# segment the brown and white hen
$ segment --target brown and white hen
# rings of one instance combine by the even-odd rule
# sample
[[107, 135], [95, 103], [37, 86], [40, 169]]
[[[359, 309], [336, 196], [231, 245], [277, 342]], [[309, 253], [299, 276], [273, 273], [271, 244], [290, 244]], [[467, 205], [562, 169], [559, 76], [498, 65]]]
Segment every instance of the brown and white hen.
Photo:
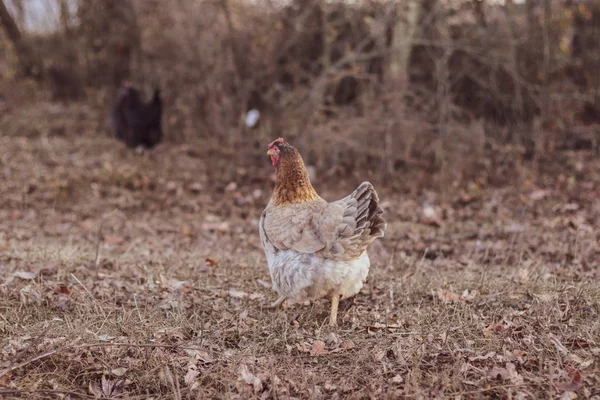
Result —
[[366, 248], [376, 239], [383, 236], [387, 224], [383, 218], [378, 196], [370, 182], [363, 182], [348, 196], [340, 200], [330, 203], [321, 198], [312, 186], [303, 160], [296, 148], [279, 138], [268, 145], [268, 153], [276, 170], [275, 188], [271, 199], [261, 216], [259, 227], [261, 242], [266, 255], [273, 285], [280, 297], [273, 305], [277, 306], [285, 300], [292, 303], [327, 297], [332, 299], [330, 319], [330, 325], [336, 325], [339, 298], [352, 297], [360, 291], [369, 272], [370, 262]]

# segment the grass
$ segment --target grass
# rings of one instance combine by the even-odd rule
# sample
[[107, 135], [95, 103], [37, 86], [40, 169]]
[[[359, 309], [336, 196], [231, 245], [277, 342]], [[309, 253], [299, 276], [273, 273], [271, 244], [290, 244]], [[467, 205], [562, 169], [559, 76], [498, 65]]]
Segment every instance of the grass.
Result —
[[[573, 162], [585, 163], [572, 178], [567, 172], [541, 189], [530, 182], [508, 188], [482, 188], [457, 198], [428, 193], [424, 198], [404, 198], [378, 183], [389, 223], [385, 238], [371, 246], [372, 269], [364, 289], [355, 299], [342, 303], [338, 328], [327, 326], [328, 301], [273, 310], [266, 308], [275, 299], [257, 232], [258, 218], [271, 193], [269, 162], [251, 169], [196, 142], [181, 146], [166, 144], [140, 155], [99, 134], [97, 119], [72, 108], [58, 112], [35, 105], [0, 119], [3, 133], [0, 141], [0, 398], [316, 398], [600, 398], [600, 245], [597, 231], [600, 221], [598, 162], [592, 155], [572, 154]], [[360, 182], [343, 181], [331, 186], [317, 180], [316, 187], [329, 201], [342, 196]], [[435, 222], [423, 214], [423, 203], [434, 204]]]

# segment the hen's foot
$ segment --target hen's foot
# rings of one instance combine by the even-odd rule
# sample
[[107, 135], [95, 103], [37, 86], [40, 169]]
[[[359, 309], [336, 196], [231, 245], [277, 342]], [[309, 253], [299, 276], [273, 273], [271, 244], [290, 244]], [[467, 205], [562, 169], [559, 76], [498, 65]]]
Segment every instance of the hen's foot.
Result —
[[276, 301], [270, 304], [269, 308], [274, 309], [279, 307], [286, 299], [285, 297], [281, 296], [276, 300]]

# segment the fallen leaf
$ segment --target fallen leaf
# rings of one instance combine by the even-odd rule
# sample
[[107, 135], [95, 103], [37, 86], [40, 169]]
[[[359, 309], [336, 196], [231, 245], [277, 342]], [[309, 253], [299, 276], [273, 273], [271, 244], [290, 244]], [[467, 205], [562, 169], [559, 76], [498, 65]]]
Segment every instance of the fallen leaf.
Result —
[[267, 282], [261, 279], [257, 279], [257, 281], [256, 282], [260, 284], [262, 286], [268, 289], [271, 289], [272, 287], [271, 283], [269, 282]]
[[530, 192], [529, 199], [530, 199], [534, 201], [538, 201], [543, 199], [548, 196], [551, 192], [549, 190], [545, 190], [541, 189], [540, 190], [536, 190], [531, 193]]
[[195, 365], [191, 365], [193, 366], [190, 366], [184, 378], [184, 382], [188, 385], [191, 385], [199, 375], [200, 373]]
[[249, 299], [252, 300], [261, 300], [265, 298], [266, 296], [264, 294], [260, 293], [253, 293], [249, 295]]
[[206, 351], [194, 349], [184, 349], [185, 352], [189, 355], [202, 362], [203, 363], [213, 363], [214, 361], [213, 357], [210, 356]]
[[255, 393], [261, 392], [262, 387], [262, 383], [261, 379], [257, 376], [251, 373], [246, 365], [242, 364], [239, 369], [240, 379], [247, 384], [252, 385]]
[[110, 397], [118, 394], [121, 392], [123, 381], [121, 380], [116, 380], [108, 379], [103, 375], [101, 380], [102, 392], [105, 397]]
[[508, 375], [508, 374], [505, 368], [494, 366], [491, 370], [487, 371], [486, 375], [489, 377], [493, 378], [497, 378], [499, 376], [503, 379], [507, 379]]
[[115, 236], [107, 235], [105, 236], [104, 237], [104, 242], [108, 244], [114, 244], [114, 245], [123, 243], [124, 242], [124, 238], [119, 236]]
[[20, 297], [20, 301], [24, 304], [41, 303], [41, 296], [37, 289], [31, 285], [27, 285], [19, 291]]
[[17, 271], [12, 274], [13, 276], [14, 277], [26, 280], [32, 280], [36, 278], [37, 276], [37, 272]]
[[207, 257], [205, 261], [206, 265], [209, 266], [214, 266], [218, 265], [219, 262], [215, 259], [210, 257]]
[[120, 367], [112, 370], [111, 373], [116, 376], [119, 377], [123, 376], [127, 372], [127, 368], [121, 367]]
[[499, 367], [495, 367], [487, 372], [487, 376], [494, 378], [497, 378], [499, 375], [503, 380], [507, 380], [514, 384], [519, 385], [517, 384], [522, 384], [524, 380], [522, 376], [517, 372], [514, 364], [510, 362], [506, 364], [506, 368]]
[[103, 393], [99, 383], [97, 382], [90, 381], [88, 387], [88, 391], [96, 398], [101, 398], [103, 397]]
[[248, 296], [248, 293], [239, 290], [233, 289], [231, 289], [227, 292], [230, 297], [237, 298], [244, 298]]
[[192, 191], [190, 192], [198, 193], [202, 191], [203, 190], [203, 186], [201, 183], [197, 182], [195, 183], [193, 183], [188, 186], [188, 190]]
[[469, 357], [469, 361], [487, 360], [488, 359], [494, 357], [496, 354], [496, 352], [491, 351], [493, 352], [488, 352], [488, 353], [482, 356], [479, 356]]
[[311, 350], [311, 354], [314, 355], [324, 355], [328, 353], [325, 349], [325, 344], [323, 341], [317, 340], [313, 342]]
[[570, 381], [559, 383], [558, 382], [555, 386], [557, 390], [567, 392], [574, 392], [578, 390], [582, 387], [582, 376], [581, 372], [577, 369], [568, 367], [567, 372], [570, 378]]
[[445, 304], [447, 304], [461, 301], [461, 297], [459, 294], [443, 289], [438, 289], [436, 292], [439, 299]]
[[112, 340], [116, 338], [115, 336], [111, 336], [104, 334], [102, 335], [97, 335], [97, 339], [100, 341], [108, 341]]
[[10, 372], [0, 377], [0, 387], [6, 387], [9, 381], [12, 376], [12, 373]]
[[193, 233], [190, 227], [187, 223], [183, 222], [181, 226], [181, 235], [185, 237], [188, 237], [193, 236]]
[[53, 289], [56, 294], [60, 294], [69, 295], [71, 292], [68, 286], [59, 284], [54, 287], [54, 289]]
[[445, 289], [438, 289], [433, 293], [436, 293], [438, 298], [445, 304], [456, 303], [460, 302], [471, 301], [477, 296], [478, 292], [477, 290], [470, 291], [466, 288], [460, 295]]
[[566, 203], [562, 208], [563, 211], [576, 211], [580, 208], [579, 204], [575, 203]]
[[88, 231], [92, 229], [94, 222], [92, 219], [89, 218], [84, 220], [79, 224], [82, 229], [86, 231]]

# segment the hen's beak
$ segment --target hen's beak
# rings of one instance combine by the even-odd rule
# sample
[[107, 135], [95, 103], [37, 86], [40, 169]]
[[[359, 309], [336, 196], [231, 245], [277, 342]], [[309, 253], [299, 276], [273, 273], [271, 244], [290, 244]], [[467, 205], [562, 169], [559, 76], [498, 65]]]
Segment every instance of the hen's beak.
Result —
[[273, 156], [274, 154], [270, 148], [267, 153], [268, 156]]

